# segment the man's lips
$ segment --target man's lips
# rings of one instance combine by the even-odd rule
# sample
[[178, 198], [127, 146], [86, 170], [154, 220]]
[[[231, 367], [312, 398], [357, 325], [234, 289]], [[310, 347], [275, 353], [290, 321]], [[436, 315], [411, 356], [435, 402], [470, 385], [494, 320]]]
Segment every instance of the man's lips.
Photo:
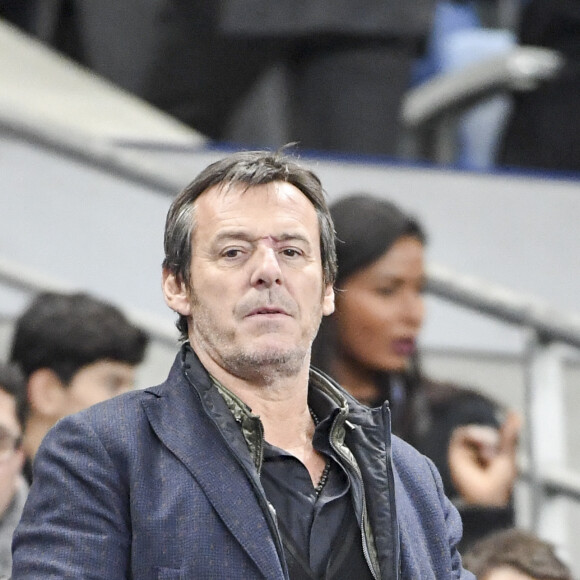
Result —
[[267, 306], [265, 307], [261, 307], [255, 308], [248, 313], [246, 317], [258, 316], [262, 316], [281, 315], [288, 316], [288, 313], [284, 309], [276, 307], [271, 307]]

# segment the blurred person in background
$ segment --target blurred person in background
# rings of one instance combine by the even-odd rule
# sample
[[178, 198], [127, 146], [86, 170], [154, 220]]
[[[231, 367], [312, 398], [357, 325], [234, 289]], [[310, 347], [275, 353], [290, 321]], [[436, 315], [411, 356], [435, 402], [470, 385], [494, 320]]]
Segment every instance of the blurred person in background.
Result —
[[399, 117], [402, 98], [408, 86], [416, 57], [421, 54], [432, 23], [435, 0], [309, 0], [198, 0], [189, 3], [182, 0], [137, 0], [88, 2], [80, 0], [57, 0], [36, 3], [34, 19], [28, 30], [63, 53], [184, 122], [211, 139], [249, 146], [278, 147], [289, 141], [300, 141], [302, 148], [360, 153], [396, 155], [400, 134]]
[[571, 569], [557, 556], [554, 546], [532, 534], [518, 529], [510, 529], [492, 533], [472, 545], [469, 551], [464, 554], [464, 564], [467, 569], [474, 573], [479, 580], [573, 580]]
[[518, 31], [518, 41], [522, 45], [543, 47], [557, 51], [564, 59], [564, 66], [555, 77], [541, 84], [533, 90], [516, 92], [513, 96], [514, 104], [503, 134], [498, 163], [505, 166], [551, 170], [580, 171], [580, 108], [577, 103], [580, 92], [580, 3], [576, 0], [529, 0], [522, 3], [522, 13]]
[[313, 347], [312, 364], [333, 377], [360, 401], [371, 407], [377, 407], [388, 401], [391, 411], [393, 432], [433, 460], [442, 475], [446, 493], [459, 508], [464, 524], [462, 549], [475, 539], [494, 529], [513, 526], [514, 518], [511, 497], [516, 475], [516, 450], [520, 419], [515, 413], [508, 413], [499, 405], [475, 390], [433, 381], [422, 375], [417, 349], [417, 342], [424, 318], [423, 292], [425, 285], [424, 252], [426, 236], [420, 223], [391, 202], [364, 194], [354, 194], [341, 199], [330, 206], [337, 237], [338, 274], [335, 313], [324, 319]]
[[0, 0], [0, 18], [4, 19], [13, 24], [22, 28], [27, 29], [30, 27], [32, 17], [36, 9], [36, 0]]
[[28, 486], [22, 474], [25, 459], [21, 444], [23, 427], [21, 412], [26, 393], [24, 379], [16, 366], [0, 363], [0, 578], [9, 578], [11, 574], [12, 562], [11, 551], [12, 535], [20, 519], [28, 491]]
[[11, 360], [18, 365], [24, 374], [27, 385], [23, 445], [28, 461], [26, 469], [27, 479], [32, 480], [31, 465], [40, 444], [47, 432], [59, 419], [134, 388], [136, 367], [144, 358], [148, 337], [143, 331], [128, 321], [116, 306], [84, 293], [69, 294], [47, 292], [37, 295], [16, 321], [11, 350]]
[[[303, 148], [320, 150], [370, 154], [397, 155], [401, 139], [400, 110], [404, 94], [409, 86], [415, 60], [422, 52], [432, 24], [435, 0], [312, 0], [308, 2], [293, 0], [222, 0], [218, 23], [221, 34], [231, 42], [275, 42], [279, 50], [274, 66], [283, 67], [286, 72], [287, 108], [288, 121], [286, 141], [299, 141]], [[259, 123], [262, 116], [260, 108], [254, 122]]]

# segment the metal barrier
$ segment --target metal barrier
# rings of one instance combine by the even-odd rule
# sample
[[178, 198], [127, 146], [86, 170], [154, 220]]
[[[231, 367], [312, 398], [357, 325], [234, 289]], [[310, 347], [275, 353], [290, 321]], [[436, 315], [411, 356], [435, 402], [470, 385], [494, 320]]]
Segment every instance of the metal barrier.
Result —
[[[0, 257], [0, 284], [29, 293], [34, 293], [43, 291], [62, 292], [70, 292], [81, 289], [69, 287], [60, 281], [33, 270], [19, 266], [10, 261]], [[178, 335], [174, 325], [149, 313], [126, 308], [125, 313], [134, 323], [138, 325], [150, 335], [151, 339], [165, 345], [172, 346], [177, 345]]]
[[535, 90], [539, 85], [556, 77], [564, 67], [564, 58], [556, 51], [536, 46], [516, 46], [507, 53], [490, 57], [459, 70], [440, 75], [408, 91], [403, 102], [401, 114], [401, 121], [407, 132], [406, 149], [404, 153], [412, 159], [423, 158], [446, 164], [455, 162], [457, 146], [456, 123], [459, 115], [487, 97], [513, 91], [523, 92]]
[[580, 501], [580, 474], [566, 468], [565, 417], [563, 366], [564, 359], [562, 345], [580, 349], [580, 314], [560, 312], [541, 302], [471, 277], [459, 275], [442, 267], [431, 265], [428, 269], [428, 292], [453, 303], [519, 326], [525, 329], [527, 335], [526, 346], [523, 359], [525, 367], [525, 422], [527, 447], [520, 470], [522, 479], [530, 485], [530, 526], [533, 531], [553, 542], [556, 546], [565, 547], [570, 546], [566, 524], [568, 512], [562, 498]]

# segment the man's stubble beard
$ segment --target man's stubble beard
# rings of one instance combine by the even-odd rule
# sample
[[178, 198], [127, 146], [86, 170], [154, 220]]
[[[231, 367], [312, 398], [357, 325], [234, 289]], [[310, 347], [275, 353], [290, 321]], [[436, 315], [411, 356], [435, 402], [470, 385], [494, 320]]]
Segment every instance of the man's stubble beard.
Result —
[[309, 363], [312, 342], [320, 324], [321, 312], [316, 325], [312, 330], [310, 339], [306, 345], [297, 344], [292, 348], [261, 348], [257, 350], [250, 350], [246, 344], [236, 344], [235, 340], [236, 336], [235, 331], [221, 328], [215, 324], [215, 317], [199, 300], [192, 291], [191, 296], [193, 334], [198, 345], [223, 369], [229, 373], [243, 380], [265, 384], [272, 383], [278, 378], [283, 378], [295, 376], [304, 368], [305, 361]]

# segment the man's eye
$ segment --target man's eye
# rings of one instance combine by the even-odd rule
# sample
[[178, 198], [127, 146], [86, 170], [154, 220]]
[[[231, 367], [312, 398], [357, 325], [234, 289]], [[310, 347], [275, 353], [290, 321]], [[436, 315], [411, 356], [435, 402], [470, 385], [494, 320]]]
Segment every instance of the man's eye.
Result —
[[238, 257], [241, 252], [241, 250], [232, 248], [225, 251], [222, 255], [227, 258], [234, 258]]
[[298, 250], [294, 248], [285, 248], [282, 253], [286, 256], [291, 257], [293, 257], [301, 255], [301, 252]]

